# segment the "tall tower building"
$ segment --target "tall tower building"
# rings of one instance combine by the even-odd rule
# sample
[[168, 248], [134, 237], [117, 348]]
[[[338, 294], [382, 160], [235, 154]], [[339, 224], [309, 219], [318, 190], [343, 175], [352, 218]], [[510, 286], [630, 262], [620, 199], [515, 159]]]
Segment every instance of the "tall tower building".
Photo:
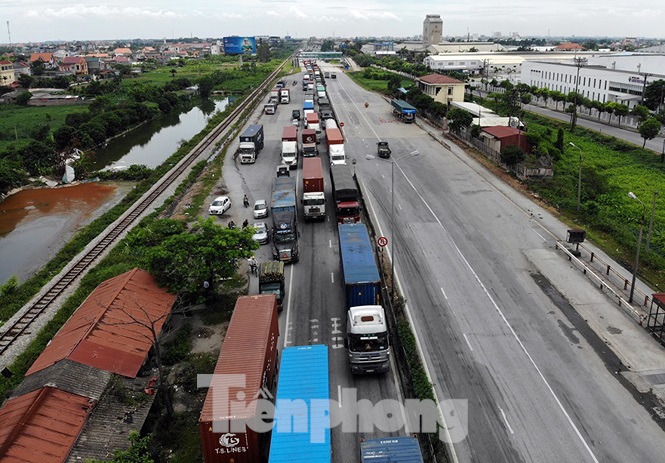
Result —
[[442, 42], [443, 30], [443, 22], [439, 15], [433, 15], [428, 14], [425, 19], [423, 23], [423, 40], [425, 47], [434, 44], [438, 44]]

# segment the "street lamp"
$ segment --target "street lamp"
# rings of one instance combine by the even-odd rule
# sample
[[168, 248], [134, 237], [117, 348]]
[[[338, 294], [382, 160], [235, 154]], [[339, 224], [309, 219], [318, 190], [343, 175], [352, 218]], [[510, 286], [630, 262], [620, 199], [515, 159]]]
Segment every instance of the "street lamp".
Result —
[[628, 302], [632, 304], [634, 292], [639, 262], [640, 252], [643, 232], [646, 207], [645, 205], [632, 191], [628, 193], [629, 197], [637, 201], [641, 204], [643, 208], [642, 215], [640, 223], [640, 228], [635, 261], [630, 293]]
[[579, 150], [579, 163], [578, 182], [577, 205], [577, 209], [579, 212], [581, 205], [581, 192], [582, 170], [582, 150], [572, 142], [569, 142], [569, 145], [573, 146]]

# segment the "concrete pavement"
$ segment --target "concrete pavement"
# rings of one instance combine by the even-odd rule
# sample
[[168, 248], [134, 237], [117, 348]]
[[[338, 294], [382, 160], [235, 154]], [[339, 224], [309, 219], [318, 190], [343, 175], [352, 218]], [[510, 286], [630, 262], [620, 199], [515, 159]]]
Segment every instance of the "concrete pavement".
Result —
[[[642, 394], [640, 402], [665, 420], [665, 348], [639, 324], [649, 307], [644, 306], [644, 295], [650, 297], [655, 291], [638, 279], [633, 304], [628, 304], [629, 288], [624, 289], [622, 282], [631, 280], [631, 273], [625, 269], [593, 244], [585, 242], [579, 259], [568, 252], [573, 246], [564, 242], [568, 226], [560, 221], [553, 213], [534, 202], [533, 198], [515, 190], [494, 176], [491, 181], [497, 189], [501, 191], [526, 212], [531, 213], [545, 233], [546, 248], [525, 250], [525, 255], [534, 266], [566, 300], [583, 321], [603, 343], [596, 343], [596, 350], [599, 356], [604, 357], [604, 346], [608, 346], [619, 361], [604, 359], [607, 366], [617, 364], [615, 372], [630, 382], [637, 392]], [[461, 158], [469, 158], [468, 154], [451, 140], [439, 129], [420, 119], [416, 123], [445, 147]], [[608, 276], [604, 270], [609, 264], [613, 270]], [[595, 262], [590, 262], [592, 252]]]

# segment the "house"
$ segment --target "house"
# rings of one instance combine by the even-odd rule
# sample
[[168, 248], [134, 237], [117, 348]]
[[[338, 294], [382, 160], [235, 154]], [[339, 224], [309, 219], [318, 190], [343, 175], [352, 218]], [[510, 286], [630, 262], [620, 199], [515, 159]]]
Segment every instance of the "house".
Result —
[[491, 149], [497, 152], [502, 152], [507, 146], [518, 146], [525, 152], [530, 152], [530, 147], [526, 138], [526, 133], [517, 128], [508, 126], [494, 126], [492, 127], [486, 127], [481, 130], [479, 137], [480, 141]]
[[133, 54], [130, 48], [126, 48], [122, 47], [124, 48], [117, 48], [113, 50], [112, 54], [117, 57], [118, 56], [124, 56], [129, 57]]
[[59, 65], [59, 71], [73, 74], [77, 76], [83, 76], [89, 74], [88, 68], [88, 64], [84, 56], [73, 56], [71, 57], [67, 57], [62, 60]]
[[13, 63], [7, 60], [0, 60], [0, 86], [7, 86], [13, 83], [16, 79], [16, 75]]
[[29, 62], [31, 64], [37, 61], [42, 61], [47, 69], [53, 69], [57, 68], [57, 61], [54, 57], [52, 53], [32, 53], [30, 57]]
[[464, 101], [464, 97], [465, 83], [453, 78], [439, 74], [430, 74], [416, 79], [418, 87], [422, 92], [431, 97], [436, 101], [447, 104], [453, 101]]

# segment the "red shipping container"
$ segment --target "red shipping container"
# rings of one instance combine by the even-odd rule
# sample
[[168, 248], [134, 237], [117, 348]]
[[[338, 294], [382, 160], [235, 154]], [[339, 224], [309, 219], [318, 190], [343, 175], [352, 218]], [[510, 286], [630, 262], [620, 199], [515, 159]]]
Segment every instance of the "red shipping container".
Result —
[[[208, 392], [200, 415], [199, 424], [205, 463], [252, 463], [266, 460], [271, 433], [258, 433], [247, 426], [246, 422], [253, 419], [257, 412], [255, 399], [266, 395], [261, 392], [267, 390], [274, 397], [278, 339], [279, 333], [276, 295], [239, 296], [226, 333], [215, 370], [212, 385]], [[241, 403], [239, 407], [228, 405], [230, 401]], [[224, 427], [220, 432], [213, 431], [214, 426]], [[244, 378], [244, 386], [239, 382], [238, 378]]]
[[297, 127], [296, 127], [292, 125], [291, 126], [287, 126], [283, 128], [282, 142], [283, 141], [298, 141], [297, 136]]
[[324, 192], [324, 187], [323, 171], [322, 167], [321, 158], [317, 157], [312, 157], [310, 158], [303, 158], [303, 189], [305, 193], [318, 192]]
[[342, 134], [340, 130], [335, 128], [329, 128], [331, 129], [326, 129], [326, 134], [327, 142], [328, 146], [338, 144], [342, 144], [344, 143], [344, 139]]
[[315, 129], [303, 129], [301, 133], [301, 137], [303, 145], [304, 144], [315, 144], [316, 142], [316, 133]]

